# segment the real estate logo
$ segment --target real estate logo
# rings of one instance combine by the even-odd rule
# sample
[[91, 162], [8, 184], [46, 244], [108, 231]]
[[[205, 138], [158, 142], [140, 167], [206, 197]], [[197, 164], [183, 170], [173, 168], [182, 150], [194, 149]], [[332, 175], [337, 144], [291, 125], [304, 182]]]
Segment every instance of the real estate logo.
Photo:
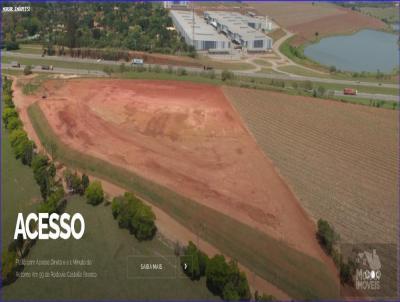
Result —
[[356, 289], [361, 290], [380, 290], [381, 288], [382, 270], [381, 272], [382, 265], [379, 257], [375, 248], [371, 251], [364, 251], [357, 254], [356, 260], [357, 268], [355, 274], [355, 285]]
[[351, 280], [349, 284], [354, 290], [350, 290], [340, 287], [342, 297], [356, 297], [358, 298], [371, 297], [383, 299], [391, 299], [397, 296], [398, 291], [397, 264], [397, 245], [393, 243], [344, 243], [339, 246], [343, 260], [350, 264], [350, 276]]

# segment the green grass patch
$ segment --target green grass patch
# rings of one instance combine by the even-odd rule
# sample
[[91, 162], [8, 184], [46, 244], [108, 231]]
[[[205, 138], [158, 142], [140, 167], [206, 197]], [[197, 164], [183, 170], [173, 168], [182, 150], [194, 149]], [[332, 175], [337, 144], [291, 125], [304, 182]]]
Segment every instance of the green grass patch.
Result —
[[268, 67], [272, 66], [272, 64], [266, 60], [260, 59], [256, 59], [254, 60], [253, 61], [253, 62], [259, 65]]
[[218, 61], [202, 56], [197, 60], [203, 65], [204, 65], [212, 67], [215, 69], [219, 69], [221, 70], [225, 69], [230, 70], [249, 70], [254, 69], [254, 65], [245, 62], [235, 61]]
[[[3, 300], [10, 300], [139, 300], [220, 300], [208, 291], [204, 279], [197, 282], [192, 281], [184, 275], [176, 275], [175, 272], [180, 273], [179, 259], [174, 256], [173, 248], [162, 238], [156, 238], [150, 241], [139, 242], [126, 230], [119, 228], [117, 221], [113, 219], [110, 206], [103, 204], [96, 206], [89, 205], [83, 197], [76, 196], [69, 198], [65, 212], [72, 214], [81, 213], [85, 221], [85, 233], [80, 240], [71, 239], [65, 240], [41, 240], [37, 242], [28, 255], [27, 260], [45, 260], [58, 259], [62, 260], [87, 259], [93, 261], [91, 266], [25, 266], [24, 273], [57, 271], [61, 272], [72, 271], [97, 272], [97, 278], [21, 278], [11, 285], [3, 288]], [[139, 271], [133, 269], [133, 265], [128, 263], [136, 263], [139, 262], [148, 262], [163, 263], [170, 279], [133, 279]], [[128, 258], [131, 257], [148, 256], [149, 258]], [[18, 189], [13, 187], [13, 192], [17, 193]], [[173, 268], [178, 265], [177, 270]]]
[[165, 71], [159, 73], [152, 71], [144, 71], [140, 72], [134, 71], [128, 71], [123, 73], [113, 73], [112, 76], [117, 78], [130, 79], [137, 79], [160, 80], [170, 80], [183, 81], [187, 81], [217, 85], [221, 84], [222, 82], [219, 75], [216, 75], [214, 79], [198, 74], [198, 75], [193, 73], [185, 75], [180, 76], [175, 73], [168, 73]]
[[12, 52], [28, 54], [36, 54], [40, 55], [44, 52], [43, 51], [42, 45], [36, 44], [19, 44], [20, 49], [12, 51]]
[[331, 76], [328, 74], [323, 74], [316, 72], [297, 66], [292, 65], [290, 66], [282, 66], [277, 68], [280, 70], [286, 72], [292, 73], [298, 75], [312, 77], [317, 77], [328, 78]]
[[313, 258], [291, 248], [286, 244], [235, 220], [219, 212], [198, 203], [166, 188], [143, 178], [130, 171], [112, 164], [76, 151], [61, 142], [52, 130], [38, 104], [34, 103], [28, 110], [29, 115], [37, 134], [45, 146], [51, 142], [58, 145], [57, 158], [68, 166], [102, 178], [135, 193], [163, 210], [180, 223], [195, 233], [201, 228], [204, 239], [219, 249], [225, 254], [234, 258], [252, 270], [258, 275], [280, 288], [294, 298], [299, 299], [338, 299], [338, 290], [332, 277], [324, 264]]

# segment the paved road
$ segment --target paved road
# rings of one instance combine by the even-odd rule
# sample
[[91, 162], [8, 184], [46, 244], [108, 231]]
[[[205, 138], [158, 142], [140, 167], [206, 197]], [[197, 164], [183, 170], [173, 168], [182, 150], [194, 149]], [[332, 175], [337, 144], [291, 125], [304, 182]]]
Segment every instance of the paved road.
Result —
[[[260, 78], [278, 79], [285, 80], [297, 80], [304, 81], [309, 80], [315, 82], [338, 84], [341, 84], [351, 86], [385, 87], [388, 88], [398, 88], [398, 84], [392, 84], [372, 82], [362, 82], [350, 80], [343, 80], [326, 78], [302, 76], [296, 75], [284, 74], [280, 75], [278, 74], [256, 73], [251, 73], [243, 71], [233, 71], [236, 75], [243, 76], [248, 76]], [[37, 59], [45, 59], [57, 61], [70, 62], [78, 62], [98, 64], [119, 65], [123, 62], [115, 61], [111, 61], [103, 60], [100, 62], [94, 59], [89, 59], [87, 58], [83, 59], [79, 58], [63, 57], [59, 57], [55, 56], [42, 58], [40, 55], [34, 54], [29, 54], [14, 52], [5, 51], [1, 53], [3, 56], [8, 57], [15, 58], [16, 61], [18, 58]], [[192, 67], [184, 67], [189, 71], [198, 72], [203, 70], [202, 68]], [[161, 68], [167, 68], [167, 65], [160, 65]], [[215, 70], [216, 73], [220, 73], [222, 70]]]
[[360, 92], [355, 95], [346, 95], [341, 91], [335, 90], [334, 93], [335, 96], [344, 96], [348, 97], [348, 96], [356, 98], [370, 99], [373, 100], [380, 100], [389, 101], [400, 102], [400, 100], [399, 96], [395, 95], [380, 94], [360, 93]]
[[[32, 71], [48, 73], [56, 73], [67, 74], [88, 75], [103, 76], [107, 76], [107, 74], [102, 71], [98, 70], [90, 70], [80, 69], [62, 68], [56, 67], [55, 66], [53, 70], [42, 70], [40, 66], [36, 66], [32, 68]], [[12, 67], [11, 64], [2, 64], [1, 67], [3, 69], [14, 70], [18, 70], [23, 71], [25, 65], [21, 65], [21, 67], [17, 68], [16, 67]]]

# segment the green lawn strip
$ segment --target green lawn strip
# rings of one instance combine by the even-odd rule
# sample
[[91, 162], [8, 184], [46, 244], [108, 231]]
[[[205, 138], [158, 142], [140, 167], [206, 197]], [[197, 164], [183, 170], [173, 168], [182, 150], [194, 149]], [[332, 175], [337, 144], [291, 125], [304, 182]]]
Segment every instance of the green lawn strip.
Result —
[[41, 45], [35, 44], [19, 44], [20, 49], [11, 51], [17, 53], [22, 53], [27, 54], [25, 53], [32, 54], [37, 54], [41, 55], [43, 52], [43, 48]]
[[268, 61], [263, 59], [256, 59], [254, 60], [253, 61], [253, 62], [259, 65], [266, 66], [268, 67], [271, 66], [273, 65]]
[[201, 224], [205, 230], [203, 237], [227, 255], [237, 259], [256, 273], [285, 291], [292, 297], [298, 299], [333, 299], [338, 297], [338, 291], [335, 287], [335, 282], [329, 273], [325, 265], [315, 259], [293, 249], [284, 243], [274, 239], [265, 234], [239, 222], [219, 212], [195, 202], [159, 185], [144, 179], [130, 171], [101, 160], [76, 151], [61, 142], [52, 130], [40, 108], [37, 103], [29, 107], [28, 112], [36, 132], [45, 146], [52, 142], [58, 145], [57, 159], [69, 166], [102, 178], [126, 189], [134, 192], [140, 197], [144, 198], [163, 210], [180, 223], [197, 233]]
[[397, 83], [397, 81], [394, 77], [390, 80], [384, 79], [378, 79], [372, 75], [368, 77], [369, 76], [363, 77], [354, 77], [349, 73], [343, 72], [328, 74], [322, 74], [297, 66], [282, 66], [277, 69], [287, 72], [292, 73], [297, 75], [313, 77], [328, 78], [333, 79], [353, 81], [359, 81], [377, 83]]
[[192, 73], [185, 75], [180, 76], [175, 73], [168, 73], [165, 71], [159, 73], [152, 71], [151, 72], [147, 71], [138, 72], [132, 71], [121, 73], [113, 73], [111, 76], [124, 79], [138, 79], [161, 80], [169, 80], [184, 81], [188, 81], [200, 83], [205, 83], [214, 85], [218, 85], [223, 83], [219, 78], [217, 75], [214, 79], [204, 76], [198, 75]]
[[[69, 198], [65, 212], [70, 214], [81, 213], [85, 221], [85, 233], [79, 241], [72, 238], [65, 240], [42, 240], [37, 242], [28, 255], [27, 260], [47, 260], [54, 259], [59, 260], [88, 259], [94, 263], [89, 266], [25, 266], [24, 273], [39, 271], [57, 271], [61, 272], [70, 271], [84, 271], [97, 273], [97, 278], [21, 278], [9, 286], [3, 288], [3, 296], [4, 300], [116, 300], [187, 300], [220, 300], [208, 291], [204, 279], [194, 282], [185, 276], [176, 277], [181, 270], [179, 266], [179, 259], [175, 257], [173, 249], [157, 238], [150, 241], [139, 242], [126, 230], [119, 228], [117, 221], [113, 219], [110, 206], [103, 204], [92, 206], [86, 203], [85, 197], [74, 196]], [[161, 263], [166, 266], [165, 273], [159, 273], [170, 279], [133, 279], [139, 272], [133, 269], [133, 265], [129, 265], [128, 260], [132, 263]], [[172, 268], [178, 263], [177, 270]], [[155, 276], [159, 274], [152, 272]]]
[[25, 214], [36, 211], [36, 207], [41, 201], [41, 197], [39, 188], [34, 179], [32, 170], [28, 166], [24, 166], [21, 161], [16, 159], [10, 145], [8, 132], [2, 128], [2, 197], [1, 195], [2, 203], [2, 244], [3, 250], [8, 248], [8, 246], [13, 240], [14, 233], [17, 219], [17, 214], [20, 212]]

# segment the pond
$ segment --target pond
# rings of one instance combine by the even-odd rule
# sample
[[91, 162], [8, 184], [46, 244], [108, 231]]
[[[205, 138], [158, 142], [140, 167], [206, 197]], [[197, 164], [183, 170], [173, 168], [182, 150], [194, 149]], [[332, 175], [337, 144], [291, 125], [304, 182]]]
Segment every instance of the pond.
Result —
[[317, 43], [307, 46], [304, 51], [305, 55], [318, 63], [329, 66], [334, 66], [338, 69], [348, 71], [355, 71], [359, 72], [364, 71], [371, 72], [375, 72], [379, 69], [382, 72], [391, 72], [394, 68], [398, 68], [399, 64], [399, 52], [398, 35], [372, 30], [362, 30], [354, 34], [323, 38]]

